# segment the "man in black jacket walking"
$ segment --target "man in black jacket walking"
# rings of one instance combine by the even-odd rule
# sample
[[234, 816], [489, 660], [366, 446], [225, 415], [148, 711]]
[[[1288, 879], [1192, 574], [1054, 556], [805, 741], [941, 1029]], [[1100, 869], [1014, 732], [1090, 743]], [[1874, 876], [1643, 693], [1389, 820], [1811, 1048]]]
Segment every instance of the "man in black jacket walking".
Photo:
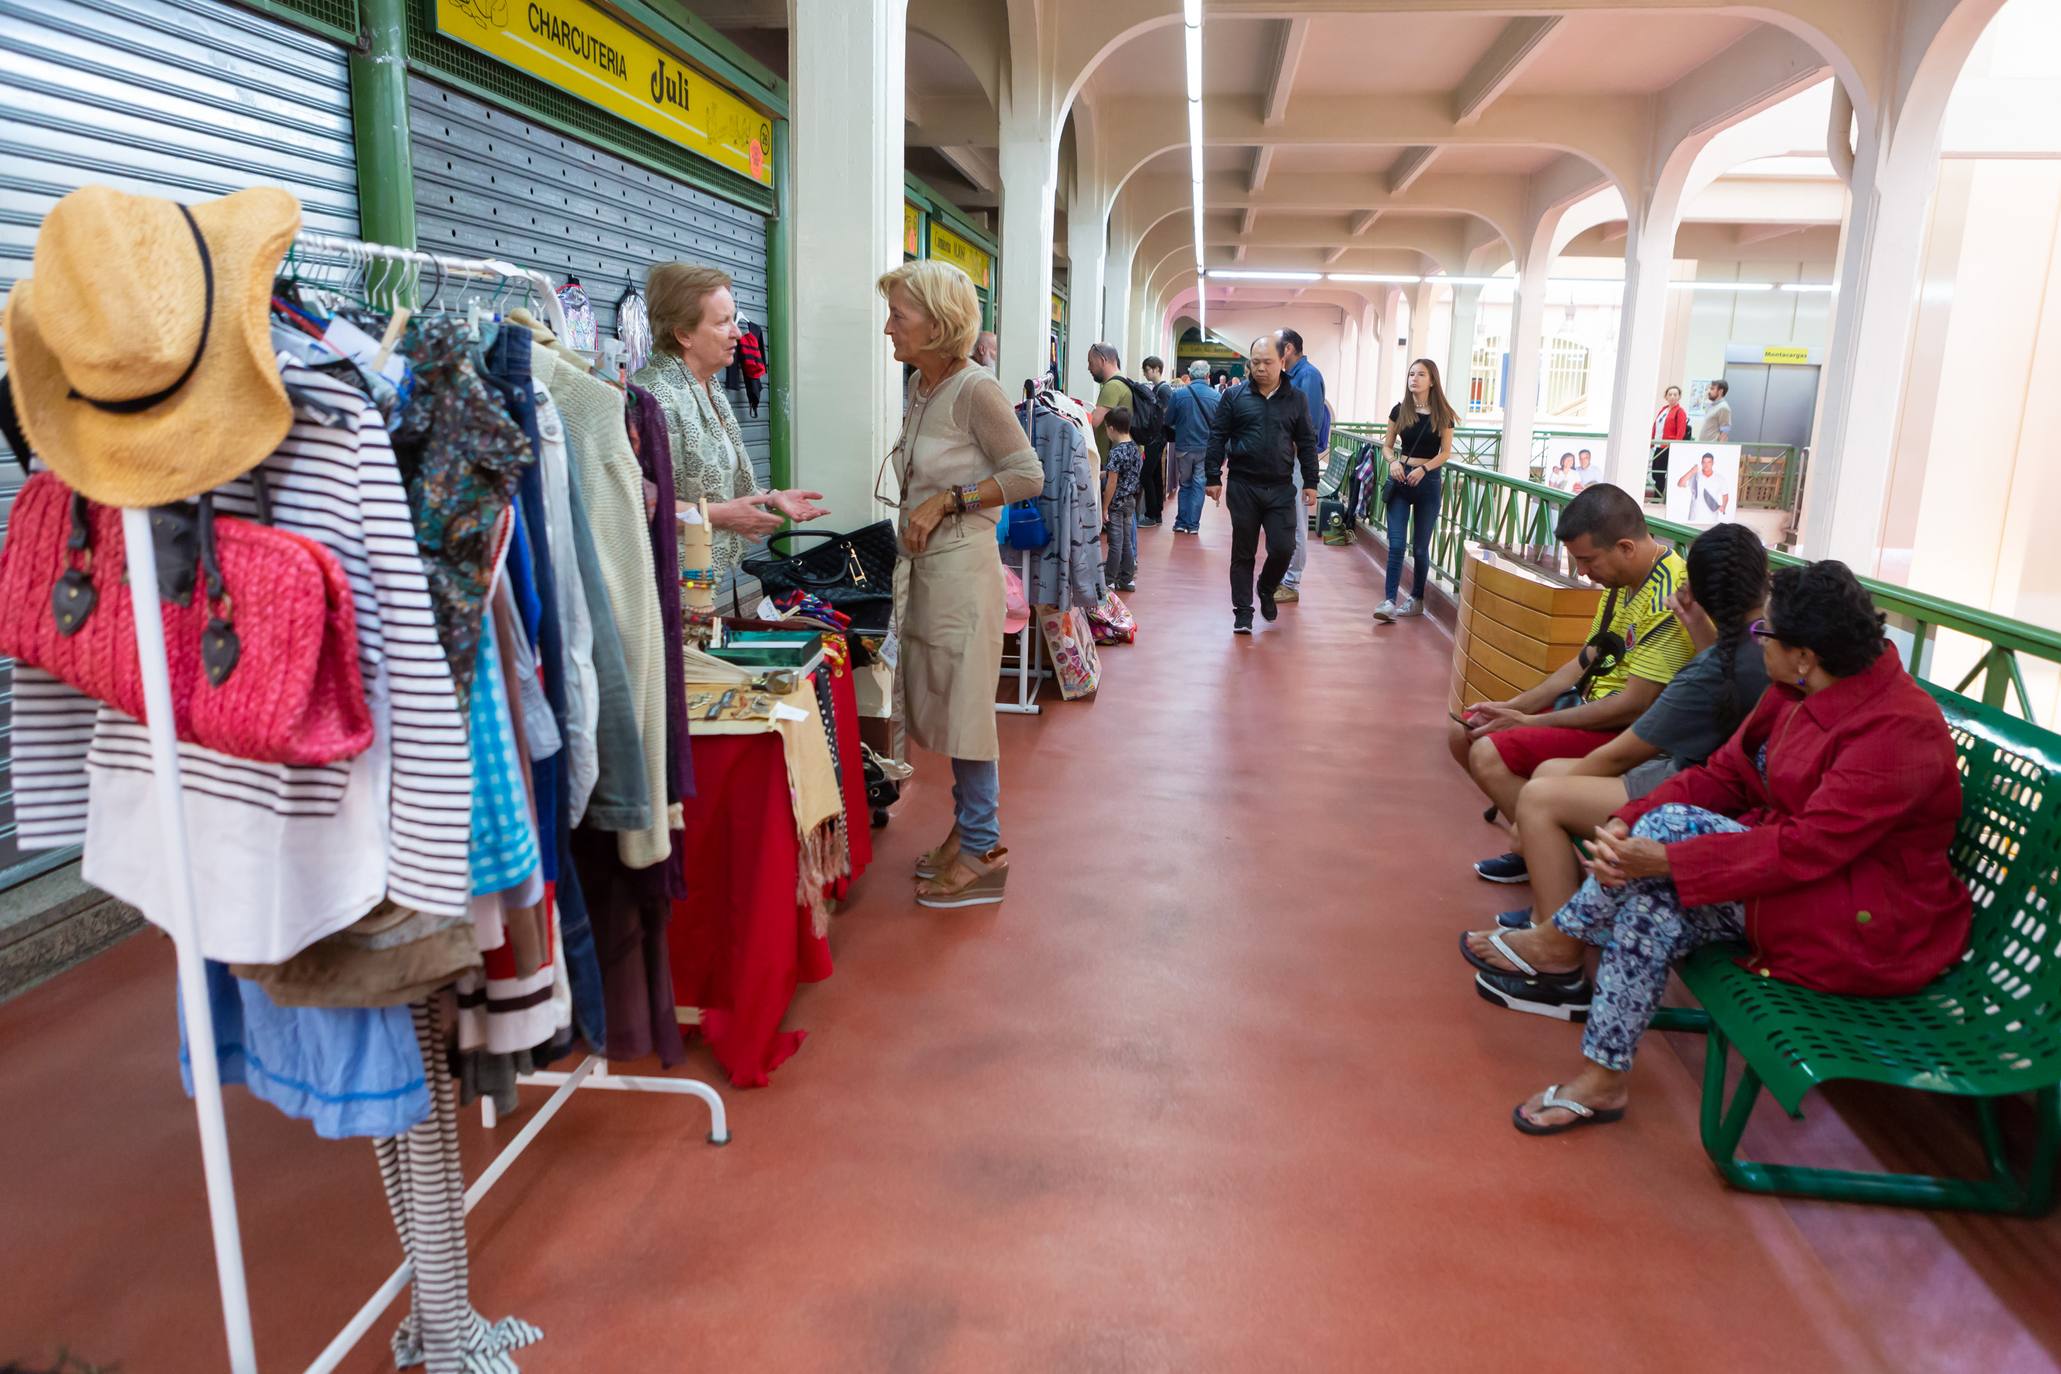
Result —
[[[1320, 468], [1314, 429], [1304, 394], [1284, 381], [1276, 341], [1264, 335], [1251, 343], [1246, 381], [1230, 389], [1217, 409], [1205, 462], [1207, 496], [1228, 506], [1233, 528], [1230, 574], [1236, 635], [1252, 633], [1255, 558], [1261, 530], [1266, 530], [1267, 555], [1258, 577], [1259, 609], [1269, 623], [1277, 618], [1275, 595], [1296, 548], [1295, 526], [1316, 504]], [[1227, 461], [1230, 469], [1227, 499], [1223, 471]], [[1296, 499], [1298, 468], [1302, 500]]]

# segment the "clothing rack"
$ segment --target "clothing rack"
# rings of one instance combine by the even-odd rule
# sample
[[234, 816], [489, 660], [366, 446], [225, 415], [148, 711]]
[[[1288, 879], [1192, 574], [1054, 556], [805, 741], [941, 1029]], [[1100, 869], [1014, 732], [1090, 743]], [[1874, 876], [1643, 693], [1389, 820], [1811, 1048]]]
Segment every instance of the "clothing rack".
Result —
[[[1003, 674], [1005, 680], [1013, 675], [1016, 679], [1017, 695], [1015, 702], [998, 702], [995, 709], [1000, 714], [1040, 715], [1042, 707], [1037, 703], [1045, 679], [1052, 674], [1042, 666], [1042, 631], [1034, 612], [1016, 636], [1017, 645], [1013, 663], [1006, 659]], [[1024, 549], [1021, 553], [1019, 570], [1027, 598], [1031, 587], [1033, 551]]]
[[[158, 615], [134, 614], [159, 823], [176, 868], [165, 887], [165, 921], [174, 942], [231, 1374], [257, 1374], [258, 1369], [228, 1142], [212, 1005], [196, 924], [197, 894], [183, 806], [183, 790], [162, 620]], [[434, 273], [433, 304], [448, 282], [521, 282], [540, 291], [553, 331], [563, 331], [566, 322], [549, 275], [498, 260], [455, 258], [303, 231], [296, 239], [295, 260], [338, 263], [396, 306], [413, 305], [426, 272]], [[555, 1087], [553, 1094], [464, 1195], [467, 1214], [523, 1153], [576, 1090], [593, 1089], [694, 1096], [709, 1106], [711, 1145], [729, 1141], [725, 1104], [712, 1086], [689, 1079], [610, 1076], [602, 1058], [589, 1054], [572, 1072], [525, 1075], [518, 1084]], [[318, 1356], [305, 1374], [331, 1374], [410, 1281], [411, 1262], [405, 1261]], [[136, 606], [160, 604], [156, 561], [146, 509], [125, 507], [122, 513], [126, 560]], [[443, 1072], [443, 1065], [425, 1064], [425, 1073]], [[383, 276], [387, 262], [401, 270]]]

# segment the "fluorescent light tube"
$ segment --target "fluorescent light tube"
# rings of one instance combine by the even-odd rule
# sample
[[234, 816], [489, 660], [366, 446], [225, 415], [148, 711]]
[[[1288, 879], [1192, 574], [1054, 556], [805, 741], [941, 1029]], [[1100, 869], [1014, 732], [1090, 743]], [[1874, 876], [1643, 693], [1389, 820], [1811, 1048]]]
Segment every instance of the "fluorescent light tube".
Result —
[[1201, 40], [1203, 30], [1198, 26], [1189, 26], [1184, 31], [1185, 67], [1188, 97], [1192, 100], [1200, 99], [1202, 88]]
[[1787, 292], [1802, 293], [1830, 293], [1836, 290], [1836, 284], [1830, 283], [1782, 283], [1779, 289]]
[[1344, 282], [1370, 282], [1408, 284], [1421, 282], [1428, 279], [1413, 275], [1368, 273], [1330, 273], [1325, 275], [1328, 280]]
[[1213, 278], [1249, 280], [1302, 281], [1316, 281], [1323, 279], [1323, 274], [1317, 272], [1226, 269], [1211, 269], [1207, 275]]
[[1669, 289], [1680, 290], [1722, 292], [1758, 292], [1775, 290], [1775, 284], [1762, 282], [1686, 281], [1670, 281]]
[[1201, 5], [1201, 0], [1184, 0], [1183, 9], [1184, 24], [1190, 28], [1199, 28], [1202, 22]]
[[1423, 279], [1432, 283], [1459, 287], [1464, 286], [1475, 286], [1482, 287], [1500, 284], [1514, 284], [1515, 278], [1482, 276], [1454, 276], [1438, 275]]

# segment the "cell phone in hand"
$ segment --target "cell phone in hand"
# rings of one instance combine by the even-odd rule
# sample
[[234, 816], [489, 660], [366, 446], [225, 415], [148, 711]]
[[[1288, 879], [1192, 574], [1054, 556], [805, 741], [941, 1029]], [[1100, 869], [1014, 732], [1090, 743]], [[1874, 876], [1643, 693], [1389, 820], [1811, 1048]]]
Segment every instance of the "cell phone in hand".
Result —
[[1460, 724], [1465, 728], [1472, 728], [1472, 722], [1467, 719], [1465, 714], [1453, 712], [1449, 711], [1449, 717], [1456, 723]]

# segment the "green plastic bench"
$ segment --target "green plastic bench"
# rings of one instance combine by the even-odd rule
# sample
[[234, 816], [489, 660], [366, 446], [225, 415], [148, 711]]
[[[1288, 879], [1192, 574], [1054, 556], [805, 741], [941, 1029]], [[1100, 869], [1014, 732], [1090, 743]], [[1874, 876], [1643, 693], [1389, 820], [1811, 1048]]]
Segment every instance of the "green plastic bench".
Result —
[[[2003, 712], [1931, 687], [1957, 740], [1965, 800], [1951, 859], [1975, 899], [1971, 947], [1966, 958], [1920, 993], [1896, 998], [1856, 998], [1823, 994], [1752, 974], [1735, 964], [1739, 946], [1707, 946], [1678, 970], [1703, 1010], [1669, 1012], [1658, 1024], [1709, 1036], [1700, 1122], [1704, 1148], [1727, 1182], [1744, 1191], [2038, 1216], [2054, 1204], [2057, 1155], [2061, 1155], [2061, 836], [2061, 740]], [[1837, 1080], [1859, 1080], [1973, 1098], [1991, 1175], [1980, 1180], [1789, 1166], [1741, 1159], [1738, 1146], [1763, 1088], [1794, 1118], [1812, 1087]], [[1998, 1121], [1997, 1098], [2032, 1093], [2037, 1117], [2031, 1159], [2023, 1173], [2013, 1170]], [[1734, 1050], [1746, 1064], [1738, 1088], [1726, 1103], [1727, 1063]]]

